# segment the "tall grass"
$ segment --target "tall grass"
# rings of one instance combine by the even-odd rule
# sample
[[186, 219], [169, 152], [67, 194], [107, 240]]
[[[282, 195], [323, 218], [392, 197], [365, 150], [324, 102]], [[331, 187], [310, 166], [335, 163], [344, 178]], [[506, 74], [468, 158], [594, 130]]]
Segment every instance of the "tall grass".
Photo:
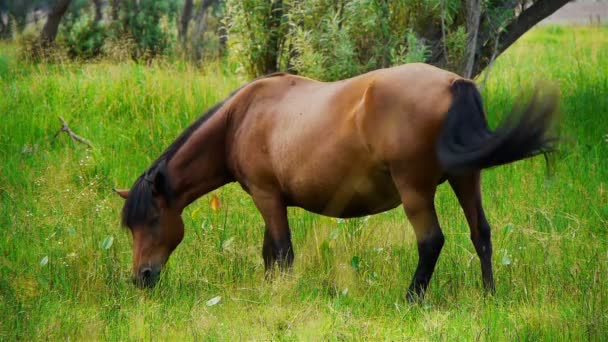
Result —
[[[447, 240], [424, 303], [409, 306], [404, 295], [416, 265], [417, 257], [414, 235], [401, 209], [361, 219], [335, 220], [296, 209], [289, 210], [296, 255], [294, 271], [271, 282], [264, 281], [261, 253], [263, 222], [249, 197], [235, 184], [216, 191], [223, 205], [213, 212], [207, 195], [185, 211], [186, 238], [174, 253], [158, 287], [147, 292], [137, 289], [130, 284], [131, 236], [118, 226], [122, 200], [112, 193], [112, 187], [127, 187], [197, 115], [245, 82], [217, 68], [202, 72], [181, 64], [162, 64], [146, 67], [134, 64], [22, 64], [8, 45], [0, 48], [0, 339], [98, 339], [121, 340], [160, 339], [271, 339], [498, 340], [603, 340], [608, 334], [608, 141], [608, 29], [548, 27], [532, 30], [495, 62], [483, 95], [491, 122], [495, 122], [507, 112], [519, 94], [530, 92], [538, 81], [546, 80], [560, 87], [563, 141], [554, 174], [548, 178], [542, 157], [487, 171], [483, 179], [484, 204], [493, 230], [496, 295], [484, 298], [479, 266], [460, 207], [448, 186], [440, 186], [436, 207]], [[56, 118], [63, 115], [74, 131], [94, 142], [93, 150], [69, 140], [66, 134], [50, 141], [61, 122]], [[208, 300], [220, 296], [218, 304]]]

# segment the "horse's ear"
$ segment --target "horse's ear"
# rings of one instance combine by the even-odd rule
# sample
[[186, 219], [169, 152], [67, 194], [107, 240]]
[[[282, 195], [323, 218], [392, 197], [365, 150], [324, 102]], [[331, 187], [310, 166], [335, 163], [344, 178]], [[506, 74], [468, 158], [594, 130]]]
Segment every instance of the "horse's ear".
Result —
[[161, 161], [154, 177], [154, 191], [155, 195], [162, 195], [166, 201], [170, 204], [172, 196], [170, 182], [167, 175], [166, 169], [166, 165], [165, 161]]
[[125, 189], [113, 189], [113, 191], [121, 197], [126, 200], [127, 199], [129, 194], [129, 190]]

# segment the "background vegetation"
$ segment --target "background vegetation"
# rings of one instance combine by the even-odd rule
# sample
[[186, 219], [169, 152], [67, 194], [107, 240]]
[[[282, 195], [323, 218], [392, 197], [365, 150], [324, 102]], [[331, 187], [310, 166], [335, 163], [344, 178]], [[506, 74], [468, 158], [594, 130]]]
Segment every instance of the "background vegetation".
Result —
[[[441, 185], [436, 205], [447, 240], [425, 302], [409, 306], [404, 295], [417, 261], [414, 235], [401, 209], [362, 219], [335, 220], [290, 208], [296, 259], [294, 271], [271, 282], [264, 281], [261, 248], [264, 224], [249, 197], [234, 184], [214, 192], [222, 202], [218, 211], [211, 209], [208, 195], [185, 210], [186, 238], [172, 257], [158, 287], [150, 291], [138, 290], [130, 284], [131, 236], [118, 226], [122, 202], [110, 188], [128, 186], [198, 114], [248, 80], [234, 75], [226, 64], [208, 62], [203, 70], [177, 60], [157, 58], [145, 65], [128, 59], [118, 64], [108, 60], [85, 64], [63, 63], [26, 64], [11, 44], [0, 44], [0, 308], [0, 340], [83, 339], [137, 340], [146, 339], [195, 339], [358, 340], [371, 339], [400, 340], [603, 340], [608, 334], [608, 188], [608, 149], [605, 121], [608, 105], [608, 32], [606, 28], [572, 28], [544, 27], [530, 32], [497, 60], [482, 95], [491, 121], [496, 122], [511, 106], [518, 93], [531, 89], [537, 80], [549, 80], [560, 87], [564, 140], [553, 177], [548, 178], [542, 157], [484, 172], [483, 191], [488, 218], [493, 227], [497, 294], [483, 297], [479, 266], [462, 213], [449, 187]], [[73, 142], [62, 134], [53, 143], [50, 138], [60, 126], [58, 115], [66, 118], [72, 129], [92, 141], [94, 149]], [[343, 74], [344, 65], [331, 70], [329, 78]], [[313, 68], [315, 63], [300, 62]]]
[[251, 78], [282, 70], [326, 80], [336, 80], [379, 68], [415, 61], [424, 61], [456, 72], [467, 77], [477, 75], [527, 30], [565, 4], [567, 0], [262, 0], [15, 0], [0, 6], [0, 39], [17, 39], [21, 44], [22, 58], [35, 61], [63, 60], [67, 58], [79, 60], [104, 57], [121, 60], [126, 58], [148, 62], [154, 58], [185, 59], [201, 66], [217, 58], [229, 60], [239, 72]]

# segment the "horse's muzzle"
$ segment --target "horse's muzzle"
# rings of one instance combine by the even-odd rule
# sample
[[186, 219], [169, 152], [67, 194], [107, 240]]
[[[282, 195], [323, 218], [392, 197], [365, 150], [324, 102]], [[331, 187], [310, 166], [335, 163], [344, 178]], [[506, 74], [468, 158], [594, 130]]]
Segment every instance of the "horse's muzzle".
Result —
[[158, 281], [160, 277], [160, 269], [155, 269], [151, 267], [142, 267], [138, 272], [133, 278], [133, 283], [137, 286], [141, 288], [151, 288], [155, 286]]

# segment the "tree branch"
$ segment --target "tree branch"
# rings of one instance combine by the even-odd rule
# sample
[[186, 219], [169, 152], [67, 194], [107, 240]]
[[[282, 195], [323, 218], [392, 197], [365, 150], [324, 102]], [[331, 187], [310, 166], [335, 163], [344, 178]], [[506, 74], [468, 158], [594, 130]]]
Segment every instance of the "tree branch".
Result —
[[[522, 12], [514, 21], [509, 24], [501, 35], [501, 39], [496, 50], [496, 58], [508, 48], [527, 31], [539, 22], [553, 13], [571, 0], [538, 0], [533, 4]], [[480, 57], [486, 58], [478, 58], [476, 62], [472, 73], [472, 77], [478, 75], [490, 62], [489, 56], [494, 55], [493, 47], [491, 42], [486, 42], [480, 52]]]
[[87, 145], [92, 148], [93, 147], [91, 143], [86, 139], [74, 133], [69, 127], [66, 121], [61, 117], [59, 117], [62, 123], [62, 127], [56, 132], [51, 141], [54, 141], [58, 136], [61, 132], [66, 132], [72, 139], [76, 141], [84, 144]]
[[447, 0], [441, 0], [441, 28], [442, 34], [441, 41], [443, 49], [444, 58], [447, 60], [448, 59], [448, 55], [447, 48], [445, 42], [446, 37], [445, 18], [446, 12], [445, 5], [445, 1]]
[[476, 56], [479, 26], [481, 13], [481, 4], [480, 0], [467, 0], [466, 6], [467, 8], [467, 19], [466, 23], [467, 31], [467, 44], [465, 52], [465, 56], [464, 65], [462, 71], [462, 75], [467, 78], [471, 78]]
[[491, 57], [488, 65], [485, 71], [484, 77], [482, 82], [480, 86], [480, 92], [484, 89], [492, 67], [494, 62], [497, 55], [499, 39], [500, 38], [500, 34], [499, 33], [496, 39], [495, 38], [494, 51]]
[[70, 4], [71, 0], [59, 0], [49, 13], [48, 12], [47, 20], [43, 28], [39, 39], [43, 46], [46, 46], [54, 41], [56, 37], [59, 25], [63, 16], [67, 10]]
[[192, 17], [193, 4], [193, 0], [185, 0], [182, 15], [178, 27], [178, 38], [183, 44], [187, 41], [188, 29], [189, 23]]

